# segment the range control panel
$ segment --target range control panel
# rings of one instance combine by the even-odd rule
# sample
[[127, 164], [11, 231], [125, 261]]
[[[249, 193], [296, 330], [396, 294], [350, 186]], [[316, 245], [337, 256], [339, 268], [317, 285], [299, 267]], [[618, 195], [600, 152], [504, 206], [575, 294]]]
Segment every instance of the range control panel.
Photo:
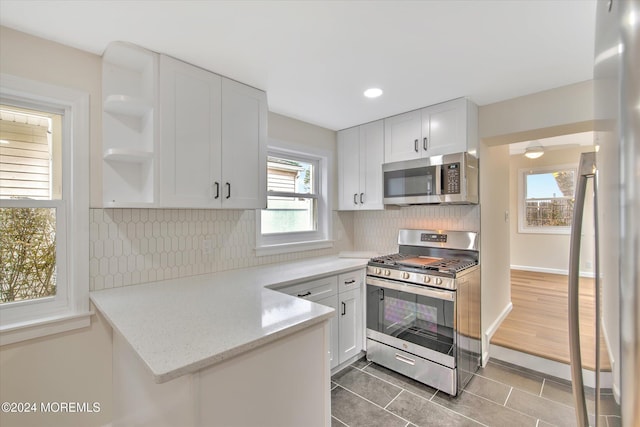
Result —
[[423, 242], [427, 242], [446, 243], [447, 241], [447, 234], [424, 233], [423, 233], [422, 232], [420, 240]]

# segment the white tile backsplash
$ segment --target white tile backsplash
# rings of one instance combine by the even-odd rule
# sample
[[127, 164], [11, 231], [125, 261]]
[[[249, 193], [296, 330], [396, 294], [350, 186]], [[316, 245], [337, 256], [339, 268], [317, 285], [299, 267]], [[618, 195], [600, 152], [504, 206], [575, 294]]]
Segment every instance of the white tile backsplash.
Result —
[[[480, 231], [480, 208], [477, 204], [456, 206], [414, 206], [398, 208], [388, 208], [383, 211], [333, 212], [333, 248], [259, 257], [255, 256], [255, 210], [135, 209], [90, 209], [90, 291], [189, 276], [318, 256], [332, 255], [344, 251], [370, 251], [389, 253], [397, 251], [397, 232], [401, 228], [438, 229]], [[209, 254], [204, 254], [204, 239], [211, 240], [212, 248]]]
[[397, 252], [398, 248], [397, 242], [398, 230], [402, 228], [417, 229], [436, 229], [474, 231], [480, 231], [480, 205], [440, 206], [428, 206], [413, 206], [398, 208], [388, 208], [383, 211], [357, 211], [354, 215], [354, 251], [374, 251], [384, 253], [392, 253]]
[[[90, 291], [195, 275], [317, 256], [326, 256], [353, 249], [353, 212], [333, 212], [333, 248], [259, 257], [255, 256], [255, 210], [137, 209], [90, 209]], [[203, 243], [205, 239], [212, 241], [212, 248], [209, 254], [204, 253]]]

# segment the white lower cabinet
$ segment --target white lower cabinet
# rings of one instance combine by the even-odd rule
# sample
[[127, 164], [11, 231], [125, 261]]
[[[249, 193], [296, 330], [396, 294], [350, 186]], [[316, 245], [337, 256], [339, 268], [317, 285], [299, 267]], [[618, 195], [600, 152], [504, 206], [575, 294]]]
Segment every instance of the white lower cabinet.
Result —
[[353, 271], [292, 285], [277, 290], [281, 292], [321, 304], [335, 309], [335, 313], [330, 322], [330, 365], [332, 369], [354, 357], [363, 349], [364, 324], [363, 295], [365, 272], [362, 268]]
[[336, 312], [330, 321], [330, 349], [329, 351], [330, 367], [332, 369], [339, 365], [339, 356], [336, 351], [339, 347], [339, 332], [338, 309], [338, 295], [333, 295], [313, 302], [329, 307], [334, 308]]
[[343, 363], [359, 353], [362, 349], [363, 320], [362, 315], [362, 301], [360, 289], [352, 289], [352, 290], [340, 293], [339, 296], [339, 347], [338, 364]]
[[325, 427], [331, 425], [330, 402], [330, 376], [327, 371], [326, 340], [329, 324], [324, 321], [243, 353], [163, 383], [155, 383], [148, 368], [121, 334], [114, 330], [113, 337], [113, 427], [186, 427], [219, 426], [296, 426]]

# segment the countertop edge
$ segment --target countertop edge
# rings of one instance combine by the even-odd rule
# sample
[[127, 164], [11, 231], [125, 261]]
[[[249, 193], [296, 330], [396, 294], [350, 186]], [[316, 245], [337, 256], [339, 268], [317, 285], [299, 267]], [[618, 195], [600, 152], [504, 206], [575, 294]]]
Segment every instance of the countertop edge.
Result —
[[155, 373], [145, 364], [153, 376], [155, 383], [160, 384], [167, 382], [185, 375], [194, 373], [199, 371], [216, 365], [232, 358], [248, 352], [275, 341], [308, 328], [331, 318], [335, 310], [331, 309], [331, 311], [326, 313], [309, 319], [292, 326], [285, 328], [263, 337], [235, 347], [226, 351], [216, 354], [210, 357], [174, 370], [163, 373]]

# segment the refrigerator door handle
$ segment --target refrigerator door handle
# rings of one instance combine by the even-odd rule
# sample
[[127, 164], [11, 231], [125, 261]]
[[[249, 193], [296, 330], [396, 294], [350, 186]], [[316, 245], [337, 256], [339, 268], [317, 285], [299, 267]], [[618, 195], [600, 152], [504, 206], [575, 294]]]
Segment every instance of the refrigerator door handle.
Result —
[[[586, 190], [587, 180], [595, 176], [595, 152], [581, 154], [575, 194], [575, 201], [570, 241], [568, 302], [569, 316], [569, 335], [571, 370], [573, 394], [575, 402], [575, 408], [578, 427], [584, 427], [589, 426], [582, 373], [582, 367], [580, 343], [579, 318], [579, 264], [581, 237]], [[598, 318], [595, 323], [599, 325]]]

